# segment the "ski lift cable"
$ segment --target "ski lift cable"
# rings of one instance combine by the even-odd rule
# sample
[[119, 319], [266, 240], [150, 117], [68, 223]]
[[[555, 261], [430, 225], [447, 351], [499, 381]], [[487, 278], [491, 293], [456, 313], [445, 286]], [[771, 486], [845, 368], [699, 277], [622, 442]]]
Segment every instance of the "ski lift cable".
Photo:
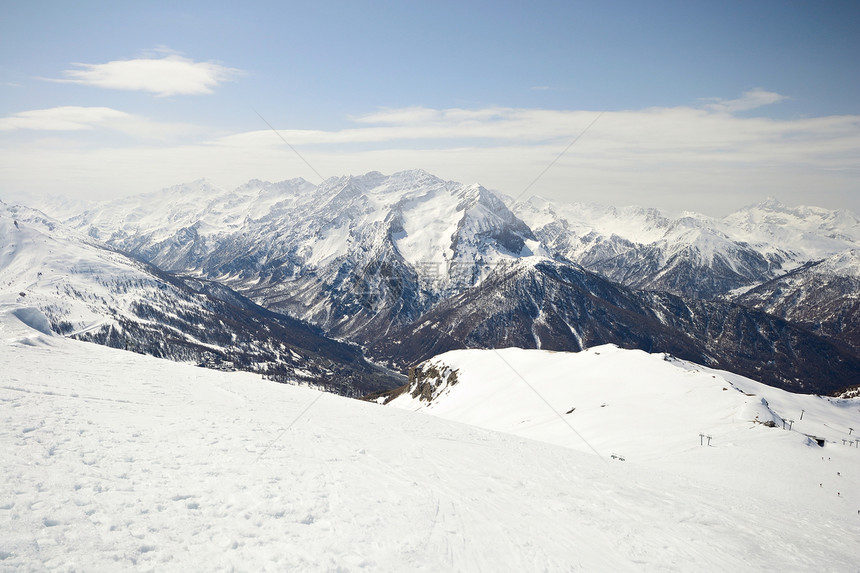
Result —
[[252, 109], [258, 116], [291, 150], [314, 172], [321, 181], [325, 181], [325, 178], [306, 160], [304, 156], [283, 137], [280, 132], [273, 127], [257, 110], [252, 107]]
[[292, 420], [278, 435], [275, 439], [270, 442], [260, 453], [255, 460], [255, 463], [259, 461], [275, 443], [279, 441], [281, 438], [293, 425], [297, 421], [327, 392], [322, 391], [318, 391], [318, 395], [296, 416]]
[[572, 146], [578, 142], [600, 118], [605, 112], [601, 111], [551, 162], [529, 183], [521, 193], [514, 198], [513, 202], [515, 203], [528, 192], [530, 188], [536, 184], [550, 168], [554, 166], [569, 150]]

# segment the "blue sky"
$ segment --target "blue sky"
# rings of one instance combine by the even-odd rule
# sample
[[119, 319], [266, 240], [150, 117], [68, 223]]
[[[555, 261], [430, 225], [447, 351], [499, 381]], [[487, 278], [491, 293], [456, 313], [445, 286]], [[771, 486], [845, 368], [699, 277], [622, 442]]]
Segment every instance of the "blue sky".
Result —
[[[632, 2], [271, 2], [243, 6], [210, 1], [197, 3], [3, 2], [0, 34], [0, 199], [22, 200], [41, 193], [100, 198], [145, 191], [204, 177], [228, 189], [252, 178], [278, 180], [300, 176], [314, 182], [328, 176], [422, 168], [448, 179], [478, 183], [516, 197], [597, 117], [589, 129], [527, 192], [561, 200], [644, 205], [721, 214], [772, 195], [784, 201], [860, 210], [860, 8], [859, 2]], [[260, 119], [260, 115], [304, 156], [312, 170]]]

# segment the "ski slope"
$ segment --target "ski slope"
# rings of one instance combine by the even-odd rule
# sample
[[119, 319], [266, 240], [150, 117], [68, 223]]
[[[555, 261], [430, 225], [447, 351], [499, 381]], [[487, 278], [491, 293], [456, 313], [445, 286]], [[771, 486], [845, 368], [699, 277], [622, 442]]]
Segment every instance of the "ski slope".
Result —
[[[857, 490], [860, 450], [829, 444], [823, 449], [805, 444], [796, 433], [741, 423], [732, 448], [716, 436], [713, 447], [698, 446], [696, 433], [712, 424], [710, 406], [704, 403], [700, 421], [683, 440], [697, 442], [687, 453], [622, 462], [565, 447], [421, 414], [268, 382], [250, 374], [217, 372], [57, 337], [42, 328], [45, 318], [36, 310], [6, 304], [0, 314], [0, 571], [487, 571], [856, 571], [860, 558], [860, 501]], [[613, 387], [606, 387], [607, 410], [621, 398]], [[636, 397], [645, 411], [662, 398]], [[674, 450], [682, 437], [663, 436]], [[857, 409], [853, 402], [837, 412]]]

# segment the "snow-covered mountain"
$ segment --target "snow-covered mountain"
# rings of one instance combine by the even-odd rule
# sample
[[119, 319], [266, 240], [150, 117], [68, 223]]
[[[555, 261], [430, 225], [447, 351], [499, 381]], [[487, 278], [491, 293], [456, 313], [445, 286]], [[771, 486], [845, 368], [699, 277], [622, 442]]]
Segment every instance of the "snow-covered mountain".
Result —
[[441, 299], [478, 283], [498, 261], [542, 251], [528, 227], [514, 216], [499, 197], [480, 186], [444, 181], [422, 171], [409, 171], [387, 176], [374, 172], [358, 177], [331, 178], [316, 187], [300, 179], [274, 184], [254, 181], [230, 193], [213, 188], [206, 180], [165, 190], [161, 193], [117, 201], [68, 221], [73, 225], [166, 270], [199, 275], [229, 285], [268, 307], [317, 324], [333, 335], [365, 340], [384, 334], [391, 325], [408, 324]]
[[168, 275], [151, 266], [109, 249], [37, 211], [0, 204], [0, 304], [33, 309], [45, 314], [50, 330], [79, 339], [216, 368], [254, 370], [278, 380], [316, 385], [337, 392], [355, 395], [397, 384], [397, 378], [366, 362], [358, 348], [327, 339], [315, 329], [294, 319], [269, 312], [218, 283]]
[[401, 369], [452, 349], [514, 347], [574, 351], [608, 343], [653, 352], [667, 352], [695, 362], [725, 369], [797, 392], [828, 393], [856, 384], [860, 377], [860, 358], [855, 352], [821, 338], [782, 319], [726, 301], [699, 301], [665, 293], [640, 291], [619, 285], [571, 264], [538, 257], [529, 257], [497, 268], [481, 285], [443, 301], [416, 323], [369, 348], [370, 355]]
[[[441, 400], [429, 416], [265, 381], [249, 373], [223, 373], [83, 343], [31, 330], [9, 312], [0, 311], [0, 403], [4, 404], [0, 425], [0, 569], [12, 571], [79, 570], [114, 571], [164, 570], [341, 571], [620, 571], [825, 571], [853, 573], [860, 558], [860, 490], [860, 451], [839, 439], [858, 425], [857, 401], [789, 395], [723, 374], [691, 369], [654, 357], [606, 348], [573, 355], [540, 351], [499, 351], [553, 406], [545, 406], [492, 352], [440, 357], [444, 366], [458, 370], [458, 383], [447, 397], [469, 407], [470, 415], [562, 446], [444, 420]], [[796, 420], [791, 431], [754, 422], [756, 414]], [[598, 449], [603, 459], [582, 452], [579, 438], [557, 418], [556, 412]], [[825, 438], [823, 448], [803, 434]]]
[[860, 218], [848, 211], [834, 211], [813, 207], [788, 208], [772, 198], [719, 219], [693, 213], [670, 215], [657, 210], [637, 207], [616, 208], [585, 204], [557, 204], [538, 197], [515, 205], [514, 212], [530, 225], [537, 237], [553, 250], [591, 270], [617, 282], [640, 289], [660, 290], [695, 298], [708, 299], [735, 289], [752, 286], [774, 278], [805, 263], [832, 255], [848, 248], [860, 248]]
[[780, 317], [803, 326], [820, 335], [840, 341], [860, 352], [860, 249], [849, 249], [820, 261], [813, 262], [773, 280], [757, 286], [735, 298], [736, 302]]
[[737, 238], [759, 246], [763, 251], [769, 244], [772, 251], [779, 250], [787, 255], [795, 264], [822, 259], [847, 249], [860, 247], [860, 216], [847, 210], [832, 210], [811, 206], [789, 207], [772, 198], [740, 210], [723, 218], [722, 222]]

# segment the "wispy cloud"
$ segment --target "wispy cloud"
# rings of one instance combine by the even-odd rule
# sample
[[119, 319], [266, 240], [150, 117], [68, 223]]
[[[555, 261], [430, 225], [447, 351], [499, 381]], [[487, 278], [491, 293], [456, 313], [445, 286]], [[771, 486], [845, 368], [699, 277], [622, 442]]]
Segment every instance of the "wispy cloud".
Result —
[[780, 102], [788, 98], [785, 96], [774, 92], [770, 92], [760, 88], [756, 88], [744, 93], [740, 98], [728, 100], [713, 98], [707, 100], [706, 108], [716, 112], [725, 113], [733, 113], [743, 111], [747, 111]]
[[[839, 149], [857, 150], [860, 143], [856, 116], [843, 116], [782, 120], [759, 117], [745, 117], [734, 113], [781, 100], [786, 96], [755, 89], [736, 100], [710, 102], [699, 107], [658, 107], [636, 110], [606, 112], [577, 149], [578, 156], [595, 152], [614, 157], [670, 157], [679, 162], [696, 157], [751, 165], [770, 156], [808, 160]], [[360, 149], [362, 145], [385, 146], [395, 149], [405, 144], [433, 149], [440, 146], [485, 148], [531, 146], [564, 147], [593, 120], [599, 111], [529, 109], [496, 107], [475, 109], [408, 107], [382, 110], [350, 118], [357, 127], [338, 130], [293, 130], [275, 126], [291, 144], [310, 147], [339, 146], [340, 150]], [[277, 145], [279, 140], [268, 129], [227, 136], [211, 143], [224, 146]], [[823, 144], [816, 148], [814, 140]]]
[[200, 62], [175, 54], [168, 54], [159, 58], [142, 58], [126, 60], [116, 60], [101, 64], [76, 63], [72, 65], [79, 69], [64, 70], [62, 79], [50, 79], [50, 81], [87, 85], [109, 89], [150, 92], [160, 96], [207, 94], [213, 93], [213, 88], [242, 74], [241, 70], [230, 68], [214, 62]]
[[94, 129], [95, 126], [119, 120], [128, 119], [129, 114], [106, 107], [91, 107], [65, 106], [52, 108], [27, 111], [0, 118], [0, 131], [33, 130], [74, 131]]
[[[470, 146], [478, 140], [517, 142], [530, 142], [565, 139], [578, 132], [596, 113], [587, 111], [559, 111], [494, 107], [478, 109], [436, 109], [420, 107], [386, 109], [350, 118], [358, 127], [334, 131], [277, 129], [291, 143], [302, 145], [351, 144], [376, 144], [390, 142], [430, 142], [434, 144], [440, 140], [450, 140], [469, 141]], [[269, 130], [237, 134], [224, 139], [246, 141], [250, 138], [259, 137], [270, 139], [274, 137]]]
[[108, 107], [62, 106], [50, 108], [26, 111], [0, 118], [0, 132], [8, 132], [21, 130], [40, 131], [90, 131], [100, 129], [108, 129], [143, 138], [162, 139], [199, 130], [189, 124], [157, 122]]

